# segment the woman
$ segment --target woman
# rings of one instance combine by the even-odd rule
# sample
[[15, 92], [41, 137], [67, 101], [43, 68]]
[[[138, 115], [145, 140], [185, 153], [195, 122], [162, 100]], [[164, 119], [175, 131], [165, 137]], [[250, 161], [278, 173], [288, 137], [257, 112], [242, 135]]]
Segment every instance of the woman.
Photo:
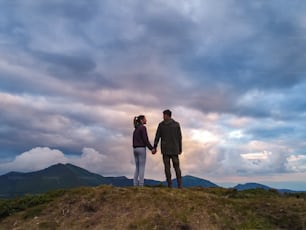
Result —
[[134, 126], [135, 128], [133, 134], [133, 144], [135, 163], [136, 168], [135, 170], [133, 184], [134, 182], [134, 186], [139, 186], [143, 187], [144, 183], [144, 175], [146, 159], [146, 147], [147, 147], [152, 151], [152, 155], [156, 153], [156, 151], [149, 141], [146, 128], [144, 125], [145, 125], [147, 121], [145, 116], [143, 115], [139, 115], [139, 116], [134, 118]]

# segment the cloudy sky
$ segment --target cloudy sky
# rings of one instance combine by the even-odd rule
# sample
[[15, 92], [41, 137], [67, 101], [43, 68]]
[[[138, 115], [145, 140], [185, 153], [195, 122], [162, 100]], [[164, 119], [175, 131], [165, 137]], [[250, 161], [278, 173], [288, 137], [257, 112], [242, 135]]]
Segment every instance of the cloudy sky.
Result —
[[[147, 115], [149, 137], [152, 143], [164, 109], [172, 110], [174, 119], [180, 122], [183, 134], [183, 152], [181, 163], [183, 175], [191, 175], [207, 179], [221, 185], [251, 182], [263, 183], [274, 187], [306, 190], [306, 14], [306, 3], [301, 0], [259, 0], [251, 1], [229, 0], [154, 0], [150, 1], [134, 0], [78, 0], [74, 1], [54, 0], [39, 1], [35, 0], [0, 0], [0, 175], [13, 171], [27, 172], [42, 169], [57, 163], [71, 163], [105, 176], [123, 176], [132, 177], [134, 168], [131, 143], [133, 116], [141, 114]], [[165, 180], [160, 150], [155, 156], [148, 152], [145, 178]]]

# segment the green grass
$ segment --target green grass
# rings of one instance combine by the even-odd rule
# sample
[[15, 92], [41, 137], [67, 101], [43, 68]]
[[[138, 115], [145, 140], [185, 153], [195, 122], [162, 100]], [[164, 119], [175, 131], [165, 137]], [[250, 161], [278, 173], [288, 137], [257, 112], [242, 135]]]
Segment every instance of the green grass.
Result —
[[273, 190], [268, 191], [260, 189], [238, 191], [233, 189], [213, 188], [206, 189], [202, 188], [172, 189], [161, 187], [151, 187], [137, 188], [131, 187], [121, 188], [108, 186], [55, 191], [35, 196], [27, 196], [18, 199], [0, 200], [0, 229], [130, 229], [260, 229], [306, 229], [306, 209], [305, 194], [290, 194], [281, 195]]
[[8, 199], [0, 199], [0, 220], [17, 212], [28, 210], [33, 207], [37, 207], [32, 210], [38, 209], [37, 208], [38, 204], [39, 205], [48, 203], [54, 200], [54, 198], [61, 196], [67, 192], [64, 190], [59, 190], [47, 193], [38, 195], [27, 195], [20, 198]]

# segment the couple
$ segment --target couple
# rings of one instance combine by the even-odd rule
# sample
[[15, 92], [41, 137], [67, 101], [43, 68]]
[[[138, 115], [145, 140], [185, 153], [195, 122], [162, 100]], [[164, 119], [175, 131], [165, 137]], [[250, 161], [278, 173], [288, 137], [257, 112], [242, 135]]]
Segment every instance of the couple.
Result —
[[163, 157], [164, 168], [167, 182], [169, 188], [172, 188], [172, 184], [170, 166], [170, 159], [172, 159], [172, 163], [175, 170], [177, 181], [178, 188], [182, 188], [182, 183], [181, 172], [179, 164], [179, 159], [178, 155], [182, 153], [182, 136], [180, 127], [179, 123], [171, 118], [172, 112], [169, 110], [165, 110], [163, 113], [163, 121], [159, 123], [156, 133], [154, 142], [154, 146], [152, 146], [148, 138], [146, 127], [144, 126], [146, 123], [146, 118], [144, 115], [140, 115], [134, 118], [134, 125], [135, 129], [133, 133], [133, 140], [134, 156], [135, 160], [136, 168], [134, 175], [134, 186], [144, 186], [144, 175], [146, 159], [146, 148], [147, 146], [152, 152], [154, 155], [157, 151], [156, 149], [161, 138], [161, 150]]

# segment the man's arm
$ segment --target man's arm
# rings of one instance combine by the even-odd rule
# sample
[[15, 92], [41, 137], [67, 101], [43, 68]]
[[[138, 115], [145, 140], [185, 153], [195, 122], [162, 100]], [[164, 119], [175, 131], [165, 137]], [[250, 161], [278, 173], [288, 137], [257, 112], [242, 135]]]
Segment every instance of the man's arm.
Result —
[[157, 129], [154, 141], [154, 148], [156, 149], [158, 145], [160, 137], [160, 124], [159, 124]]
[[178, 133], [179, 145], [179, 149], [181, 155], [182, 152], [182, 134], [181, 129], [179, 123], [178, 124]]

